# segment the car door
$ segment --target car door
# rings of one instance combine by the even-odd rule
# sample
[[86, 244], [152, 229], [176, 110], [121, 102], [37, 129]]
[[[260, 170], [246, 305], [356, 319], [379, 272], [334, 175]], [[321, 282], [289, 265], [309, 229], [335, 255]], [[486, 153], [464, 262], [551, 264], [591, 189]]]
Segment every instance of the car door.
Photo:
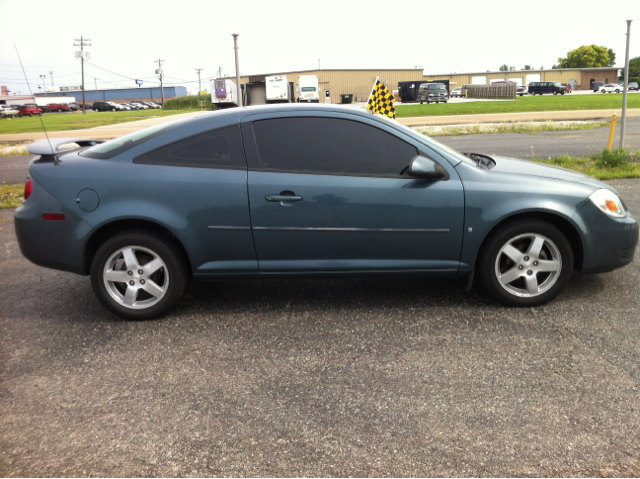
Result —
[[[264, 272], [332, 272], [410, 270], [456, 272], [461, 248], [464, 203], [462, 185], [454, 169], [444, 159], [403, 133], [383, 126], [381, 122], [360, 116], [317, 113], [303, 117], [284, 114], [278, 118], [259, 116], [245, 118], [242, 129], [249, 167], [248, 175], [252, 228], [260, 270]], [[408, 177], [405, 172], [413, 158], [420, 154], [431, 157], [448, 170], [447, 179], [432, 181]]]

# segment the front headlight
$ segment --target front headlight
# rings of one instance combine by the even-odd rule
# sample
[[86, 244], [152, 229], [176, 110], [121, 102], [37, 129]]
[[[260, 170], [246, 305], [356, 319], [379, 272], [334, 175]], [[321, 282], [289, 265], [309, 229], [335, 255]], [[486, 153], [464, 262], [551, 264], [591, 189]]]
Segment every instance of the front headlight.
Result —
[[616, 194], [609, 190], [605, 189], [598, 189], [589, 198], [598, 208], [608, 215], [617, 218], [625, 218], [627, 215], [621, 200]]

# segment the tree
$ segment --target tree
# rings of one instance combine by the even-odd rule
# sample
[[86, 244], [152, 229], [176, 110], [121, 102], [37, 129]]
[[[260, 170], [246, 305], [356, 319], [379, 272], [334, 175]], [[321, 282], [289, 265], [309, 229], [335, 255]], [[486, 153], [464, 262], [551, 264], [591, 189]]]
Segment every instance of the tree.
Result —
[[531, 65], [524, 65], [523, 70], [531, 70], [533, 69]]
[[[629, 77], [640, 77], [640, 57], [636, 57], [629, 60]], [[623, 80], [624, 78], [624, 69], [621, 69], [621, 75], [618, 79]]]
[[583, 68], [606, 67], [615, 65], [615, 54], [612, 49], [608, 49], [604, 47], [595, 45], [585, 45], [573, 50], [569, 51], [566, 58], [558, 57], [558, 68]]
[[503, 64], [503, 65], [499, 67], [499, 71], [509, 71], [509, 66], [507, 64]]

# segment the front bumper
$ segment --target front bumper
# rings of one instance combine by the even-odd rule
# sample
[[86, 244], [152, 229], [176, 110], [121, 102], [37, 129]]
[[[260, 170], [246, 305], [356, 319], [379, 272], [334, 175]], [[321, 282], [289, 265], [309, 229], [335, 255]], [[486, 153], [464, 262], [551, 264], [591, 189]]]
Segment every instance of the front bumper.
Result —
[[639, 237], [639, 230], [637, 221], [631, 215], [621, 219], [611, 218], [597, 208], [592, 202], [587, 200], [574, 215], [574, 222], [581, 227], [583, 235], [583, 261], [580, 273], [597, 273], [611, 271], [625, 266], [633, 261]]

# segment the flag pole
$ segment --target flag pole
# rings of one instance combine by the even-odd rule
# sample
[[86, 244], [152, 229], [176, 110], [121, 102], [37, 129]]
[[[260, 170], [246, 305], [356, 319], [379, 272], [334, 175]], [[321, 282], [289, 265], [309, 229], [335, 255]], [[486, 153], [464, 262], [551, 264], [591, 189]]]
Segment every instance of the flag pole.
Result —
[[[369, 100], [370, 101], [374, 91], [379, 79], [379, 77], [376, 77], [371, 91], [370, 94], [367, 99], [367, 105], [369, 104]], [[371, 114], [375, 114], [375, 113], [372, 108], [371, 110]]]

